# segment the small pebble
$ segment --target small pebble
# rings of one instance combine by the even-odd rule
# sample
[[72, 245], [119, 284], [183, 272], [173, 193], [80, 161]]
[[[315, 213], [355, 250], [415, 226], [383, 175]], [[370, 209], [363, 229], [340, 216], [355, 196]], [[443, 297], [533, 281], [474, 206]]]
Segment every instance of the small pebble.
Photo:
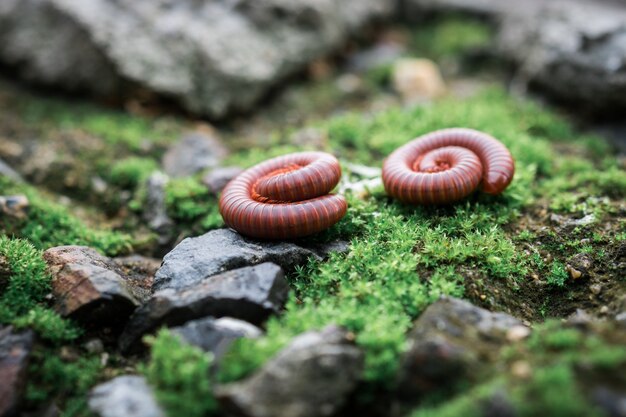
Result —
[[594, 285], [590, 285], [589, 290], [595, 295], [601, 294], [600, 293], [602, 289], [602, 286], [599, 284], [592, 284]]
[[511, 373], [516, 377], [524, 379], [528, 379], [532, 374], [532, 370], [529, 363], [525, 361], [520, 360], [515, 362], [511, 365]]
[[609, 307], [605, 305], [601, 307], [599, 311], [600, 311], [601, 314], [605, 314], [609, 312]]
[[90, 340], [85, 343], [85, 348], [88, 352], [93, 353], [101, 353], [104, 351], [104, 347], [103, 342], [99, 339], [95, 338]]
[[570, 275], [573, 279], [577, 279], [581, 277], [582, 276], [582, 272], [568, 265], [567, 267], [567, 271], [568, 269]]
[[506, 336], [507, 340], [513, 342], [517, 342], [522, 340], [526, 338], [531, 334], [531, 330], [529, 327], [523, 326], [518, 325], [513, 327], [508, 330]]
[[485, 294], [481, 294], [480, 297], [481, 300], [485, 300], [486, 299], [486, 295]]

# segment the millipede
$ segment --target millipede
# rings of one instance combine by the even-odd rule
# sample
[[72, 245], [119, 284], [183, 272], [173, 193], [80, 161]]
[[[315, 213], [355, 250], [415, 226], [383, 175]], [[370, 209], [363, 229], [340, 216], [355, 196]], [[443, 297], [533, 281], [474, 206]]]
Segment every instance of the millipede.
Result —
[[219, 201], [219, 210], [226, 224], [243, 235], [256, 238], [271, 239], [283, 239], [296, 238], [311, 235], [331, 227], [345, 215], [347, 210], [347, 203], [343, 195], [329, 194], [339, 181], [341, 176], [341, 168], [337, 159], [332, 155], [322, 152], [298, 152], [274, 158], [253, 166], [229, 182], [223, 191]]
[[494, 195], [502, 193], [512, 180], [515, 168], [514, 161], [508, 149], [499, 141], [490, 135], [476, 130], [464, 128], [451, 128], [431, 132], [415, 139], [397, 149], [388, 156], [383, 165], [382, 176], [384, 186], [387, 194], [403, 202], [411, 204], [435, 205], [452, 203], [461, 200], [480, 188], [483, 192]]

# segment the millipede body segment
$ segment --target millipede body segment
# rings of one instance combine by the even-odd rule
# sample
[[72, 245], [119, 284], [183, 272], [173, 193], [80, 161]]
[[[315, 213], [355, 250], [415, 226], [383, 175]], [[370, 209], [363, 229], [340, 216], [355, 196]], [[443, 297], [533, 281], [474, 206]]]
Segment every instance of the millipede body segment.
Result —
[[251, 237], [271, 239], [283, 239], [307, 236], [331, 227], [344, 216], [347, 210], [347, 203], [344, 197], [329, 193], [337, 184], [341, 176], [341, 168], [335, 156], [322, 152], [301, 152], [282, 156], [265, 161], [245, 171], [230, 182], [223, 191], [219, 203], [220, 212], [226, 224], [240, 233]]
[[382, 174], [384, 186], [388, 195], [410, 204], [445, 204], [454, 202], [464, 198], [480, 187], [484, 193], [496, 195], [502, 192], [510, 183], [514, 174], [514, 161], [508, 149], [499, 141], [486, 133], [470, 129], [460, 128], [453, 128], [436, 131], [417, 138], [394, 151], [384, 162]]

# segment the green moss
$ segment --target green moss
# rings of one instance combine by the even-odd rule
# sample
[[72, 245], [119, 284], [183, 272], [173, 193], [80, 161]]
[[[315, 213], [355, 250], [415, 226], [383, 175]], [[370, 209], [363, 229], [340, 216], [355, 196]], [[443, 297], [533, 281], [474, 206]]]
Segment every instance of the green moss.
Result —
[[70, 322], [61, 318], [58, 314], [47, 308], [45, 297], [50, 291], [50, 277], [46, 271], [46, 265], [42, 257], [41, 251], [36, 249], [27, 241], [0, 236], [0, 257], [5, 259], [10, 270], [8, 284], [0, 296], [0, 324], [12, 324], [19, 328], [33, 328], [41, 338], [55, 342], [67, 341], [76, 338], [80, 331]]
[[[557, 157], [550, 143], [565, 139], [573, 144], [580, 139], [556, 116], [544, 117], [544, 109], [508, 98], [499, 90], [490, 90], [464, 101], [443, 101], [431, 107], [405, 110], [394, 109], [367, 117], [351, 114], [332, 119], [325, 124], [334, 153], [356, 161], [378, 165], [389, 152], [412, 138], [436, 129], [453, 126], [466, 126], [490, 132], [509, 147], [517, 162], [515, 179], [502, 197], [479, 195], [453, 207], [443, 208], [406, 207], [377, 193], [365, 201], [349, 196], [349, 213], [333, 230], [318, 238], [342, 237], [351, 241], [349, 253], [342, 255], [334, 255], [326, 262], [312, 261], [289, 277], [294, 292], [283, 317], [269, 320], [266, 338], [255, 341], [240, 341], [228, 356], [222, 369], [221, 380], [238, 379], [250, 373], [298, 333], [333, 323], [345, 326], [355, 333], [357, 342], [366, 352], [365, 380], [372, 385], [389, 387], [397, 368], [399, 355], [404, 349], [406, 331], [421, 311], [441, 295], [463, 296], [466, 268], [475, 271], [485, 280], [503, 280], [505, 285], [515, 289], [529, 274], [529, 268], [537, 263], [523, 255], [502, 227], [518, 216], [521, 209], [539, 198], [538, 187], [545, 179], [560, 174], [560, 167], [553, 164]], [[568, 275], [559, 261], [552, 263], [551, 283], [563, 286]]]
[[553, 261], [550, 271], [546, 278], [547, 283], [555, 286], [560, 287], [564, 286], [569, 277], [564, 265], [558, 261]]
[[37, 248], [44, 249], [55, 246], [66, 245], [85, 245], [93, 247], [108, 255], [114, 255], [128, 251], [131, 247], [132, 241], [129, 235], [111, 231], [93, 229], [88, 227], [70, 213], [68, 209], [47, 199], [30, 186], [14, 183], [5, 177], [0, 177], [0, 195], [7, 195], [24, 194], [29, 198], [30, 206], [27, 218], [18, 220], [5, 217], [0, 219], [0, 230], [6, 234], [26, 239]]
[[147, 338], [148, 343], [152, 345], [150, 362], [142, 370], [151, 385], [155, 388], [158, 401], [164, 406], [170, 416], [202, 417], [213, 414], [217, 406], [212, 394], [209, 379], [209, 373], [212, 357], [195, 347], [183, 343], [167, 330], [161, 330], [156, 337]]
[[98, 356], [88, 355], [78, 356], [71, 359], [64, 359], [60, 357], [60, 352], [38, 347], [33, 353], [29, 370], [29, 375], [25, 398], [29, 408], [35, 408], [46, 404], [49, 399], [54, 398], [57, 405], [62, 408], [61, 417], [86, 417], [92, 415], [89, 411], [87, 405], [87, 392], [100, 380], [103, 367]]
[[186, 234], [194, 233], [197, 234], [223, 226], [223, 222], [219, 211], [217, 199], [209, 193], [206, 186], [196, 177], [189, 177], [178, 179], [173, 179], [166, 185], [166, 204], [168, 213], [171, 218], [176, 221], [177, 226]]
[[109, 178], [112, 183], [123, 188], [131, 189], [147, 179], [154, 171], [158, 169], [158, 165], [155, 159], [139, 157], [131, 157], [115, 162], [110, 168]]
[[491, 42], [493, 31], [489, 25], [480, 20], [464, 17], [450, 16], [446, 16], [436, 19], [432, 19], [422, 24], [419, 29], [414, 32], [411, 41], [410, 48], [412, 53], [416, 55], [425, 56], [435, 59], [439, 59], [456, 56], [473, 49], [487, 46]]
[[21, 119], [30, 126], [38, 126], [43, 132], [58, 131], [66, 131], [81, 132], [102, 138], [105, 142], [111, 145], [121, 145], [133, 150], [141, 150], [144, 143], [149, 142], [164, 144], [176, 139], [182, 129], [182, 123], [169, 118], [152, 118], [135, 116], [118, 110], [112, 110], [88, 103], [78, 101], [50, 98], [35, 97], [22, 95], [15, 104]]

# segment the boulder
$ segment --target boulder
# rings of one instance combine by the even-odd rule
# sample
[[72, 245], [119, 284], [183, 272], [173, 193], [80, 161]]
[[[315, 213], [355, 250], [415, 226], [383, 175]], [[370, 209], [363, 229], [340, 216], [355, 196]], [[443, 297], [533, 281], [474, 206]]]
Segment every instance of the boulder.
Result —
[[133, 88], [149, 90], [178, 102], [189, 111], [212, 117], [222, 117], [234, 111], [247, 110], [281, 80], [305, 68], [308, 63], [341, 47], [351, 35], [358, 33], [368, 22], [389, 17], [394, 11], [396, 2], [373, 0], [237, 0], [233, 1], [215, 0], [202, 1], [186, 0], [143, 0], [130, 2], [103, 0], [3, 0], [0, 6], [0, 62], [15, 67], [24, 79], [73, 91], [86, 91], [103, 96], [119, 95]]
[[495, 48], [496, 53], [514, 62], [519, 67], [514, 87], [524, 89], [529, 85], [538, 87], [555, 98], [572, 103], [579, 108], [584, 102], [584, 110], [594, 112], [623, 112], [626, 107], [626, 5], [622, 2], [610, 0], [530, 0], [523, 2], [491, 0], [407, 0], [405, 15], [422, 17], [427, 11], [468, 12], [487, 16], [496, 22], [499, 28]]
[[0, 416], [8, 416], [16, 414], [26, 383], [27, 369], [32, 348], [34, 341], [34, 334], [31, 330], [16, 332], [11, 326], [5, 327], [0, 326], [0, 382]]
[[401, 361], [399, 382], [398, 386], [400, 395], [406, 398], [414, 398], [442, 387], [452, 388], [455, 382], [462, 378], [477, 376], [481, 367], [496, 360], [500, 348], [508, 343], [521, 340], [531, 333], [519, 320], [505, 313], [493, 313], [456, 298], [444, 297], [428, 307], [415, 323], [408, 336], [409, 346]]
[[162, 326], [177, 326], [192, 320], [209, 316], [216, 317], [232, 317], [258, 325], [262, 323], [272, 314], [277, 314], [282, 308], [288, 296], [288, 286], [281, 268], [269, 262], [251, 267], [246, 267], [222, 273], [183, 288], [169, 288], [157, 291], [149, 301], [134, 312], [120, 338], [120, 348], [125, 351], [134, 346], [141, 336]]
[[131, 375], [123, 375], [115, 378], [107, 382], [96, 386], [89, 394], [88, 403], [90, 410], [96, 415], [100, 417], [165, 417], [166, 415], [158, 404], [150, 386], [147, 383], [144, 377]]
[[330, 416], [337, 412], [357, 385], [363, 371], [363, 354], [352, 342], [352, 335], [337, 326], [329, 326], [322, 330], [304, 333], [297, 337], [255, 374], [244, 381], [220, 387], [216, 394], [221, 403], [235, 415], [250, 417], [317, 417]]

